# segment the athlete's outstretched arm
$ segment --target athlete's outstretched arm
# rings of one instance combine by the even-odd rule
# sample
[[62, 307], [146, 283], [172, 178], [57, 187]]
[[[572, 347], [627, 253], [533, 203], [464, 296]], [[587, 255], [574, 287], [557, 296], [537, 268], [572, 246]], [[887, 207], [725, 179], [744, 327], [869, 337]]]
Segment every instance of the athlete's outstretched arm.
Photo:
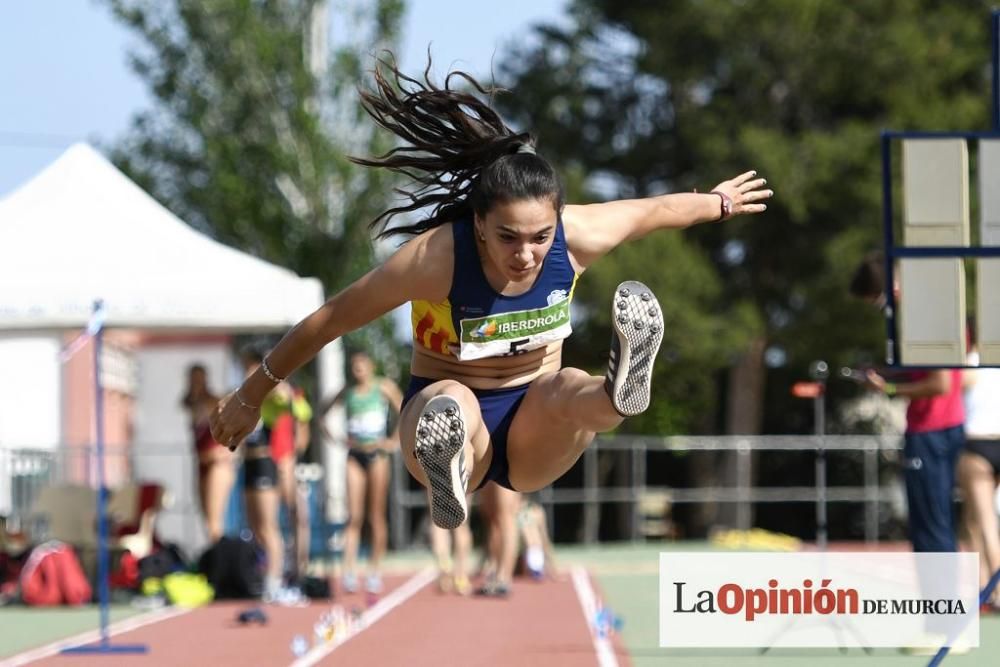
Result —
[[[576, 263], [583, 269], [622, 243], [640, 238], [659, 229], [682, 228], [704, 222], [720, 221], [737, 215], [760, 213], [766, 209], [765, 201], [773, 196], [773, 190], [766, 189], [766, 180], [758, 177], [754, 170], [718, 184], [710, 193], [677, 193], [646, 198], [578, 206], [566, 206], [563, 214], [568, 245]], [[723, 204], [728, 204], [728, 214]]]
[[[337, 338], [359, 328], [408, 301], [419, 299], [441, 300], [447, 296], [451, 280], [451, 255], [451, 234], [448, 228], [439, 228], [424, 234], [405, 245], [382, 265], [371, 271], [331, 298], [323, 305], [292, 328], [268, 355], [266, 360], [269, 370], [278, 377], [286, 377], [316, 356], [323, 347]], [[259, 417], [259, 406], [275, 385], [261, 367], [245, 379], [241, 387], [221, 400], [211, 418], [211, 430], [217, 441], [233, 449], [253, 430]]]

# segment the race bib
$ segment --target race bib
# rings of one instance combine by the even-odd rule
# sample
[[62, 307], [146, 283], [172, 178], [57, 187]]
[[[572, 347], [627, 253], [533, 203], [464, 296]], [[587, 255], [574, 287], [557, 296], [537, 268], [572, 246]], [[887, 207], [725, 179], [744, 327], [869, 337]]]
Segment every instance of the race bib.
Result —
[[511, 312], [472, 319], [461, 319], [460, 328], [458, 358], [463, 361], [502, 356], [511, 356], [539, 348], [567, 337], [572, 333], [570, 318], [570, 299], [564, 298], [558, 302], [542, 308]]

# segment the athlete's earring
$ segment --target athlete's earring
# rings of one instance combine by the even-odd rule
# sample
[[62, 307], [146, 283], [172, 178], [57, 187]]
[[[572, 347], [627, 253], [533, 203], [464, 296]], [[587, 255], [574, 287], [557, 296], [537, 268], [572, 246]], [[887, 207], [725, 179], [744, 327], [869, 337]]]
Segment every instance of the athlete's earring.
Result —
[[479, 239], [481, 242], [485, 242], [485, 235], [481, 232], [482, 231], [477, 229], [477, 231]]

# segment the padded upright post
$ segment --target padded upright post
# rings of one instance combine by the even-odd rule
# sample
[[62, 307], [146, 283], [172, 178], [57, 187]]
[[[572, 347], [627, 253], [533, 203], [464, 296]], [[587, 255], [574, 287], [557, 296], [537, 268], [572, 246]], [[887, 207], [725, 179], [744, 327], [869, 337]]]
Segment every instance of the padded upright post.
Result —
[[[929, 246], [967, 246], [969, 242], [969, 169], [967, 145], [963, 139], [935, 139], [905, 139], [903, 146], [904, 245], [912, 247]], [[900, 260], [900, 278], [899, 331], [902, 363], [909, 365], [964, 365], [966, 353], [965, 326], [965, 276], [963, 260], [955, 258], [921, 258]]]
[[[984, 365], [1000, 365], [1000, 258], [982, 258], [977, 260], [977, 330], [979, 342], [980, 363]], [[983, 140], [979, 141], [979, 177], [981, 246], [1000, 246], [1000, 139]]]

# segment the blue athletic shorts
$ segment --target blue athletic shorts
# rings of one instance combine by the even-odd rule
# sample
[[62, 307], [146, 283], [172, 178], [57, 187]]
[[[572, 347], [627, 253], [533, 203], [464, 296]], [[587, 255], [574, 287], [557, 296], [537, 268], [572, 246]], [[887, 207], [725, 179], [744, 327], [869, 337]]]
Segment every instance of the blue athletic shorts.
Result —
[[[482, 488], [487, 482], [492, 481], [510, 490], [515, 490], [509, 480], [509, 466], [507, 457], [508, 433], [517, 410], [530, 385], [526, 384], [517, 387], [493, 390], [470, 389], [477, 398], [482, 418], [490, 436], [493, 453], [487, 473], [477, 489]], [[412, 376], [402, 404], [404, 407], [414, 395], [426, 387], [439, 381], [421, 377]]]

